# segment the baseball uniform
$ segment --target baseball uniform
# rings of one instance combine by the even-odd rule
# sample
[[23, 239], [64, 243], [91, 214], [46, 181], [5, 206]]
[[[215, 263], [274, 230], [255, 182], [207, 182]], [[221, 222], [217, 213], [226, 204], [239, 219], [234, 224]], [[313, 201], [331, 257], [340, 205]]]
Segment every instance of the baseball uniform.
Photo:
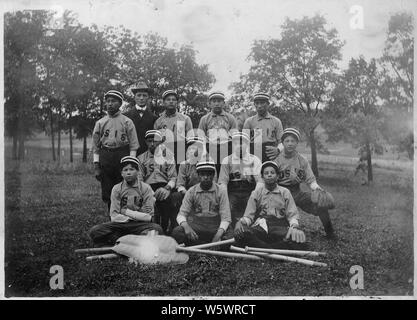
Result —
[[112, 116], [108, 114], [96, 122], [93, 130], [92, 139], [92, 147], [94, 162], [99, 162], [101, 173], [102, 200], [110, 206], [110, 194], [113, 186], [122, 180], [120, 173], [119, 165], [121, 158], [127, 155], [136, 155], [139, 144], [134, 124], [131, 119], [123, 115], [119, 111]]
[[95, 226], [90, 230], [89, 234], [94, 243], [100, 245], [114, 245], [117, 239], [124, 235], [131, 234], [141, 235], [150, 230], [155, 230], [162, 234], [162, 230], [159, 225], [149, 221], [136, 220], [123, 213], [129, 210], [143, 213], [148, 216], [146, 220], [151, 220], [154, 214], [154, 201], [153, 192], [150, 186], [140, 181], [136, 181], [131, 187], [126, 181], [122, 181], [121, 183], [117, 184], [112, 188], [110, 214], [111, 221]]
[[[221, 188], [218, 184], [214, 183], [209, 190], [203, 190], [199, 184], [195, 185], [188, 190], [185, 196], [177, 218], [179, 226], [174, 229], [172, 235], [178, 243], [186, 243], [186, 245], [201, 243], [210, 242], [219, 229], [227, 230], [231, 221], [229, 202], [226, 189]], [[199, 239], [194, 243], [190, 243], [186, 238], [184, 229], [181, 225], [185, 220], [196, 233]]]

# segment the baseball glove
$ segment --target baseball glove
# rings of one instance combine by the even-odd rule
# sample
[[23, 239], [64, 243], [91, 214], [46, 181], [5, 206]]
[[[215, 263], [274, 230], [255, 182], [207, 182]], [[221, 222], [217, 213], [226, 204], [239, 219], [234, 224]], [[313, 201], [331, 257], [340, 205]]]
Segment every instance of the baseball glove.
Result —
[[311, 198], [312, 202], [316, 205], [318, 209], [333, 209], [335, 206], [335, 204], [333, 196], [328, 192], [324, 190], [322, 190], [316, 189], [318, 190], [314, 190], [311, 194]]

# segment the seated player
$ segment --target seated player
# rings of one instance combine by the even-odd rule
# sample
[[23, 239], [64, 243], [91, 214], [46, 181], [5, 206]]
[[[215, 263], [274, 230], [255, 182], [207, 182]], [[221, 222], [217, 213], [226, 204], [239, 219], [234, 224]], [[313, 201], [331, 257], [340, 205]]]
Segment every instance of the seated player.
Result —
[[171, 192], [175, 186], [177, 175], [175, 167], [175, 162], [173, 153], [162, 144], [162, 134], [157, 130], [148, 130], [145, 134], [145, 139], [148, 149], [148, 150], [138, 156], [139, 164], [139, 180], [149, 184], [154, 192], [154, 195], [156, 199], [156, 222], [160, 224], [164, 232], [167, 234], [176, 226], [176, 211], [171, 198]]
[[305, 239], [305, 235], [303, 231], [299, 229], [299, 215], [294, 201], [290, 192], [286, 189], [278, 185], [278, 167], [275, 162], [269, 161], [262, 164], [261, 175], [264, 181], [264, 185], [259, 186], [252, 193], [250, 197], [243, 217], [236, 223], [234, 235], [238, 245], [265, 248], [298, 249], [302, 249]]
[[102, 246], [115, 244], [117, 239], [125, 235], [130, 234], [138, 235], [145, 234], [150, 230], [154, 230], [162, 234], [162, 228], [157, 224], [152, 222], [154, 214], [154, 201], [153, 192], [150, 186], [138, 180], [139, 166], [139, 162], [135, 157], [127, 156], [121, 159], [120, 165], [123, 181], [112, 188], [111, 196], [110, 215], [111, 221], [94, 226], [89, 232], [90, 237], [96, 245]]
[[178, 226], [173, 230], [172, 235], [178, 243], [184, 243], [187, 245], [192, 245], [204, 243], [220, 241], [227, 229], [231, 221], [229, 202], [226, 190], [222, 188], [213, 181], [216, 169], [213, 161], [203, 161], [198, 163], [196, 168], [199, 176], [200, 182], [189, 189], [186, 193], [177, 218]]
[[281, 138], [284, 146], [284, 152], [280, 153], [274, 161], [277, 163], [279, 170], [279, 185], [289, 189], [297, 206], [307, 213], [318, 215], [324, 227], [327, 238], [332, 239], [336, 238], [329, 214], [327, 209], [318, 208], [311, 200], [311, 193], [300, 190], [300, 183], [305, 182], [310, 188], [313, 191], [318, 189], [323, 190], [318, 184], [307, 159], [297, 152], [296, 148], [300, 140], [300, 135], [297, 129], [291, 128], [286, 128]]

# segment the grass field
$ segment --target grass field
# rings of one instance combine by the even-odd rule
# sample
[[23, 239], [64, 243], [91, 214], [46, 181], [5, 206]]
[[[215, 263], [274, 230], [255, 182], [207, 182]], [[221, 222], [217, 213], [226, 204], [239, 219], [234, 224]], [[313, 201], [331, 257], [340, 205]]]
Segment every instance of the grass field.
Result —
[[[101, 200], [99, 183], [93, 178], [92, 168], [81, 163], [53, 166], [33, 161], [18, 163], [6, 159], [5, 184], [6, 188], [5, 235], [5, 270], [6, 296], [184, 296], [276, 296], [413, 295], [413, 180], [412, 171], [375, 169], [375, 183], [371, 186], [361, 186], [359, 180], [354, 178], [352, 168], [321, 163], [319, 183], [332, 192], [337, 202], [337, 208], [331, 211], [339, 241], [333, 242], [326, 240], [318, 218], [302, 213], [302, 221], [311, 249], [328, 252], [328, 256], [319, 260], [328, 263], [328, 268], [316, 268], [291, 263], [269, 262], [249, 262], [235, 259], [191, 256], [188, 264], [177, 266], [136, 266], [127, 264], [124, 260], [113, 260], [97, 262], [86, 262], [83, 255], [75, 255], [74, 249], [92, 246], [86, 232], [94, 225], [108, 220]], [[50, 268], [53, 264], [63, 266], [65, 286], [63, 290], [51, 290], [49, 286]], [[361, 265], [364, 270], [364, 290], [352, 290], [349, 285], [350, 275], [349, 270], [352, 265]]]

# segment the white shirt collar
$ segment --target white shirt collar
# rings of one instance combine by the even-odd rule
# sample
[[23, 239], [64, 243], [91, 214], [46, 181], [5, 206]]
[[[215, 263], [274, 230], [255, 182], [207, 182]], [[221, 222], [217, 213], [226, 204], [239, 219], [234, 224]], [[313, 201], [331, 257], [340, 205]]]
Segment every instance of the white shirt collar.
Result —
[[136, 110], [144, 112], [146, 110], [146, 106], [142, 108], [136, 104], [135, 106]]

